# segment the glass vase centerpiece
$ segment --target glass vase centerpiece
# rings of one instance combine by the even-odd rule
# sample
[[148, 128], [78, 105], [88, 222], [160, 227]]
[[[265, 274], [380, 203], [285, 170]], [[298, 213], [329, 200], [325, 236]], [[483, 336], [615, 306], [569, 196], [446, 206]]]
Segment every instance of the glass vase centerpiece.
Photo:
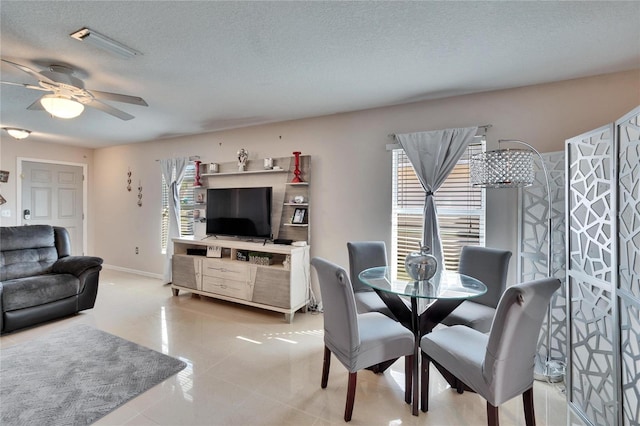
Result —
[[431, 279], [436, 274], [438, 266], [437, 258], [430, 254], [431, 248], [425, 245], [421, 245], [419, 251], [410, 253], [405, 257], [405, 269], [408, 275], [415, 281], [425, 281]]

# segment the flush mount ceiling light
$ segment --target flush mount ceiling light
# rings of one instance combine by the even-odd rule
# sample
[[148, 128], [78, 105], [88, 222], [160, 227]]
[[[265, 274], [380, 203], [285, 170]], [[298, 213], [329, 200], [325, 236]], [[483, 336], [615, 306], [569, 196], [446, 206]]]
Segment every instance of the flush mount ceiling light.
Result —
[[55, 117], [66, 119], [74, 118], [80, 115], [84, 110], [84, 105], [68, 97], [57, 94], [49, 94], [42, 97], [40, 101], [45, 110]]
[[8, 134], [14, 138], [19, 140], [27, 138], [30, 134], [31, 132], [28, 130], [16, 128], [3, 128]]
[[80, 41], [84, 41], [96, 47], [125, 59], [129, 59], [136, 56], [142, 55], [142, 53], [91, 29], [86, 27], [85, 27], [69, 35], [73, 38]]

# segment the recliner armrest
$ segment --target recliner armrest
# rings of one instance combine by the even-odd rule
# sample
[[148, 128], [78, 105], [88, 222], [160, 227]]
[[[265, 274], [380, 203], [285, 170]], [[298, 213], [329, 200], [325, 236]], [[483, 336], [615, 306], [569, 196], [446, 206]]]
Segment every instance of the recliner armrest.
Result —
[[59, 273], [70, 274], [78, 277], [83, 273], [90, 269], [98, 267], [98, 270], [102, 269], [103, 258], [88, 256], [69, 256], [57, 260], [54, 264], [52, 270], [53, 273]]

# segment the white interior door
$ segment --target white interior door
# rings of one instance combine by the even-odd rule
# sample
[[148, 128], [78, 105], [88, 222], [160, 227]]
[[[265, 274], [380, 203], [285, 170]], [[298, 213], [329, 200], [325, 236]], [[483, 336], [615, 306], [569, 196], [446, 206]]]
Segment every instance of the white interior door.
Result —
[[20, 214], [22, 225], [44, 224], [65, 227], [70, 234], [72, 255], [83, 255], [83, 167], [72, 165], [22, 161], [22, 202]]

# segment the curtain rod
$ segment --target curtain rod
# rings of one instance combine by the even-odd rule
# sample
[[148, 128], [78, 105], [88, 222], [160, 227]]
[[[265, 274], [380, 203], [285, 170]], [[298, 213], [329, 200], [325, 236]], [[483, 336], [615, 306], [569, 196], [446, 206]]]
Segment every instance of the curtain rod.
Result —
[[[480, 137], [485, 136], [488, 129], [492, 127], [491, 123], [486, 125], [482, 125], [478, 126], [478, 130], [475, 136], [476, 137]], [[386, 146], [386, 150], [400, 149], [401, 145], [399, 143], [395, 143], [393, 144], [387, 144]], [[395, 139], [396, 135], [396, 133], [391, 133], [393, 134], [388, 134], [387, 136], [393, 139]]]

